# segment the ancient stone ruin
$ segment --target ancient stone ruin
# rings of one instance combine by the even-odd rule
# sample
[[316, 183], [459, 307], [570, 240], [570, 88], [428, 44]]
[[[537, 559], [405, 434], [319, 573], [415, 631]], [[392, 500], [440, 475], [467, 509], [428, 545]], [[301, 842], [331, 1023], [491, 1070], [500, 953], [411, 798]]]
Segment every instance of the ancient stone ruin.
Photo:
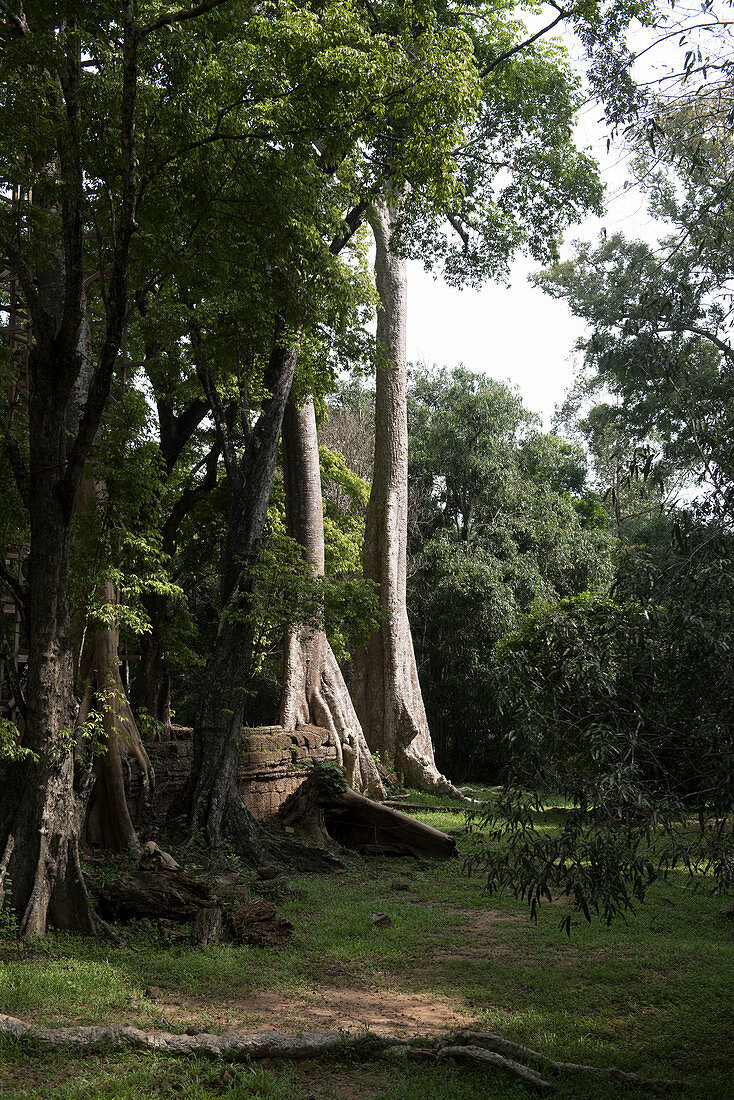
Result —
[[[262, 819], [277, 813], [280, 807], [300, 786], [314, 764], [336, 761], [337, 753], [329, 730], [308, 726], [293, 730], [284, 730], [280, 725], [243, 729], [239, 773], [239, 787], [244, 801], [255, 818]], [[192, 729], [173, 726], [174, 739], [145, 746], [157, 777], [151, 803], [146, 803], [140, 772], [134, 761], [130, 761], [126, 777], [126, 792], [133, 821], [139, 826], [163, 820], [187, 781], [191, 770], [193, 752]]]

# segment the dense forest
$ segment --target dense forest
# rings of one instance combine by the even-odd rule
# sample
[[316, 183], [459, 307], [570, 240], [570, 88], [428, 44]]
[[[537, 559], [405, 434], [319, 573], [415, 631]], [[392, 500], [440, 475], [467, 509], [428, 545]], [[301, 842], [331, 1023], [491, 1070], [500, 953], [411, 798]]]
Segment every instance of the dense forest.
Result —
[[[681, 34], [675, 83], [636, 86], [625, 34], [633, 22], [664, 38], [665, 13], [631, 0], [552, 8], [545, 24], [502, 3], [240, 2], [72, 4], [0, 0], [0, 334], [2, 663], [0, 897], [26, 938], [56, 929], [99, 929], [80, 860], [80, 843], [124, 852], [140, 843], [125, 797], [124, 773], [133, 763], [153, 790], [149, 746], [193, 727], [192, 775], [177, 807], [179, 828], [256, 866], [275, 856], [242, 799], [237, 779], [242, 727], [325, 728], [348, 787], [379, 800], [390, 782], [452, 799], [469, 780], [501, 786], [502, 798], [484, 823], [505, 842], [474, 855], [493, 888], [507, 885], [534, 904], [557, 886], [588, 911], [612, 916], [680, 860], [731, 889], [734, 762], [731, 380], [732, 58], [727, 20], [700, 13], [701, 46]], [[457, 366], [406, 363], [407, 260], [415, 259], [456, 287], [504, 278], [517, 254], [537, 260], [536, 283], [585, 322], [577, 381], [549, 433], [508, 384]], [[575, 143], [574, 120], [584, 96], [596, 98], [613, 138], [631, 151], [630, 172], [662, 229], [656, 244], [611, 234], [560, 259], [561, 234], [603, 203], [598, 167]], [[561, 835], [536, 832], [532, 814], [551, 793], [569, 805]], [[584, 72], [576, 71], [557, 32], [564, 27], [584, 47]]]

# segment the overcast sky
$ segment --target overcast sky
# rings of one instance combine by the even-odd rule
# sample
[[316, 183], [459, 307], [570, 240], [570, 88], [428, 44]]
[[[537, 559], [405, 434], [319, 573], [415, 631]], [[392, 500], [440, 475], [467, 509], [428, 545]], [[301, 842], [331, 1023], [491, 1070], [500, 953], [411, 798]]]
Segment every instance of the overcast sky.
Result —
[[[539, 266], [522, 258], [513, 267], [510, 287], [489, 284], [480, 291], [452, 289], [425, 272], [417, 261], [409, 264], [408, 321], [408, 360], [451, 367], [460, 363], [470, 368], [517, 385], [527, 407], [540, 415], [548, 428], [556, 405], [561, 403], [574, 375], [574, 345], [584, 328], [583, 323], [570, 315], [565, 303], [552, 299], [531, 285], [527, 276]], [[603, 218], [591, 217], [566, 232], [563, 254], [568, 255], [573, 239], [597, 240], [605, 229], [609, 235], [619, 230], [631, 237], [657, 238], [657, 229], [647, 216], [644, 199], [636, 188], [625, 189], [627, 153], [621, 141], [614, 141], [607, 152], [608, 127], [599, 104], [589, 104], [581, 110], [576, 142], [599, 162], [606, 189], [606, 209]], [[670, 61], [658, 53], [645, 57], [646, 78]], [[574, 61], [581, 63], [581, 50], [573, 41], [569, 47]]]

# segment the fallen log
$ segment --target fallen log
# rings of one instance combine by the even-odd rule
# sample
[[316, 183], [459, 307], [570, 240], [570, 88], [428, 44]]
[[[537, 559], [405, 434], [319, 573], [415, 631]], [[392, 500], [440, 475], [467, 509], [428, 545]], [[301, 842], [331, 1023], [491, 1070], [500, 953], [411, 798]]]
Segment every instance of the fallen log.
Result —
[[[0, 1034], [19, 1039], [31, 1039], [46, 1048], [69, 1047], [79, 1050], [108, 1050], [137, 1049], [173, 1055], [197, 1054], [201, 1056], [234, 1061], [256, 1059], [307, 1059], [349, 1048], [350, 1041], [342, 1032], [320, 1030], [292, 1035], [271, 1031], [251, 1033], [225, 1032], [219, 1034], [201, 1033], [194, 1035], [183, 1035], [162, 1031], [149, 1032], [127, 1025], [43, 1028], [0, 1013]], [[370, 1050], [377, 1052], [406, 1041], [393, 1036], [371, 1036]], [[358, 1045], [356, 1037], [350, 1045]]]
[[447, 834], [398, 810], [372, 800], [348, 788], [339, 795], [321, 796], [320, 803], [325, 809], [326, 826], [329, 833], [339, 839], [339, 833], [352, 841], [346, 845], [351, 847], [355, 843], [376, 844], [381, 841], [388, 845], [403, 846], [412, 854], [432, 856], [436, 858], [451, 858], [457, 855], [456, 840]]
[[305, 831], [323, 838], [324, 834], [345, 847], [369, 854], [384, 854], [426, 856], [437, 858], [451, 858], [457, 855], [456, 840], [445, 833], [385, 804], [377, 802], [348, 788], [341, 791], [325, 789], [319, 783], [318, 776], [309, 776], [293, 795], [282, 805], [279, 816], [286, 826], [299, 826]]

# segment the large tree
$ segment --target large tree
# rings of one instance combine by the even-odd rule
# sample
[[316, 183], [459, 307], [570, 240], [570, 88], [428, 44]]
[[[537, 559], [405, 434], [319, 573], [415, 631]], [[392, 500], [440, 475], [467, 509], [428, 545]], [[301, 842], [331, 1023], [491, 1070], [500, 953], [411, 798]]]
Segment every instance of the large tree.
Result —
[[[365, 575], [380, 585], [383, 624], [357, 658], [351, 688], [355, 705], [372, 747], [385, 754], [411, 784], [441, 791], [451, 787], [436, 767], [415, 661], [406, 607], [407, 459], [406, 357], [407, 291], [405, 257], [414, 254], [456, 284], [504, 275], [513, 256], [521, 249], [539, 258], [553, 257], [561, 229], [584, 211], [598, 205], [600, 191], [591, 161], [575, 149], [572, 133], [574, 113], [579, 101], [578, 85], [557, 44], [539, 45], [543, 32], [528, 37], [522, 24], [494, 9], [485, 24], [465, 12], [448, 9], [442, 17], [462, 30], [472, 43], [476, 100], [456, 147], [441, 149], [442, 167], [424, 190], [401, 141], [401, 119], [393, 118], [378, 148], [385, 181], [382, 199], [372, 205], [371, 220], [376, 242], [376, 282], [380, 301], [377, 326], [375, 460], [364, 552]], [[584, 22], [590, 46], [597, 46], [599, 26]], [[560, 13], [553, 25], [572, 13]]]
[[[357, 229], [379, 180], [369, 151], [384, 129], [387, 113], [400, 109], [405, 121], [403, 138], [410, 157], [426, 176], [432, 169], [431, 151], [455, 138], [461, 116], [468, 108], [468, 94], [463, 79], [468, 70], [463, 37], [444, 33], [428, 11], [423, 34], [423, 49], [415, 53], [406, 13], [396, 13], [395, 24], [376, 36], [369, 10], [338, 7], [312, 19], [308, 9], [294, 15], [284, 32], [295, 45], [288, 58], [294, 95], [273, 105], [273, 118], [284, 126], [283, 142], [257, 149], [257, 176], [247, 203], [242, 203], [239, 177], [232, 172], [218, 205], [232, 206], [229, 247], [249, 230], [246, 248], [231, 248], [232, 264], [250, 264], [258, 278], [260, 313], [251, 319], [253, 355], [239, 362], [234, 412], [242, 434], [242, 446], [235, 445], [231, 418], [217, 388], [224, 381], [211, 360], [202, 363], [201, 376], [212, 405], [227, 470], [229, 501], [223, 561], [222, 606], [213, 650], [209, 659], [195, 725], [195, 754], [190, 805], [190, 826], [201, 830], [212, 844], [228, 836], [245, 855], [257, 856], [257, 842], [236, 785], [237, 762], [248, 681], [253, 665], [253, 597], [281, 425], [301, 345], [317, 342], [324, 332], [338, 335], [344, 314], [354, 310], [353, 271], [340, 253]], [[260, 396], [259, 413], [252, 407], [253, 392]], [[241, 148], [233, 153], [239, 167]]]
[[[0, 12], [3, 46], [0, 170], [3, 190], [16, 196], [0, 210], [0, 251], [17, 278], [33, 336], [28, 358], [28, 447], [20, 446], [11, 431], [6, 435], [5, 452], [29, 518], [28, 675], [23, 757], [8, 766], [13, 772], [0, 800], [0, 845], [22, 934], [44, 933], [47, 924], [88, 929], [96, 926], [79, 868], [78, 843], [90, 786], [90, 763], [84, 750], [84, 726], [75, 727], [73, 623], [69, 595], [71, 532], [79, 485], [108, 400], [129, 307], [129, 266], [136, 232], [141, 255], [151, 246], [151, 197], [172, 193], [171, 167], [183, 150], [214, 141], [222, 119], [209, 115], [195, 136], [187, 125], [187, 95], [198, 97], [213, 71], [200, 69], [201, 50], [222, 42], [221, 28], [242, 25], [242, 13], [217, 0], [190, 9], [126, 2], [114, 12], [82, 5], [63, 13], [41, 1], [28, 4], [3, 3]], [[89, 345], [84, 333], [87, 301], [102, 317]], [[159, 53], [159, 32], [173, 26], [165, 65]], [[201, 19], [207, 20], [207, 34], [197, 38]], [[141, 110], [147, 125], [136, 128]]]
[[419, 682], [406, 604], [408, 503], [407, 367], [406, 355], [406, 261], [390, 248], [394, 212], [386, 201], [374, 206], [371, 219], [376, 241], [376, 280], [380, 303], [377, 331], [377, 373], [375, 419], [375, 456], [372, 485], [365, 532], [364, 576], [378, 585], [384, 620], [357, 657], [351, 687], [356, 711], [369, 736], [370, 747], [394, 767], [400, 781], [424, 789], [453, 793], [453, 787], [437, 770]]
[[[129, 257], [137, 216], [136, 102], [141, 48], [164, 22], [178, 21], [180, 15], [139, 17], [135, 0], [128, 0], [115, 15], [78, 7], [61, 19], [53, 7], [44, 3], [2, 5], [3, 54], [2, 183], [7, 192], [14, 188], [18, 201], [4, 204], [0, 218], [0, 248], [18, 280], [31, 324], [32, 340], [28, 361], [28, 458], [9, 435], [5, 445], [29, 519], [28, 680], [23, 759], [12, 765], [12, 780], [4, 784], [0, 808], [0, 840], [22, 935], [43, 934], [47, 926], [93, 928], [95, 923], [79, 866], [78, 843], [90, 785], [89, 768], [75, 742], [73, 632], [69, 594], [71, 529], [78, 487], [107, 402], [127, 311]], [[104, 112], [108, 140], [114, 143], [114, 186], [109, 195], [115, 235], [99, 246], [103, 256], [104, 322], [91, 358], [84, 330], [87, 304], [84, 284], [90, 268], [85, 232], [87, 190], [100, 183], [87, 134], [102, 131]]]
[[[343, 676], [325, 630], [298, 623], [288, 630], [284, 643], [283, 684], [280, 719], [285, 728], [295, 728], [303, 724], [314, 724], [329, 729], [337, 751], [337, 763], [343, 767], [348, 785], [354, 789], [374, 795], [383, 794], [382, 785]], [[313, 397], [308, 397], [299, 408], [293, 400], [287, 407], [283, 428], [283, 456], [287, 534], [301, 546], [314, 577], [323, 578], [325, 567], [324, 524], [318, 438]]]

